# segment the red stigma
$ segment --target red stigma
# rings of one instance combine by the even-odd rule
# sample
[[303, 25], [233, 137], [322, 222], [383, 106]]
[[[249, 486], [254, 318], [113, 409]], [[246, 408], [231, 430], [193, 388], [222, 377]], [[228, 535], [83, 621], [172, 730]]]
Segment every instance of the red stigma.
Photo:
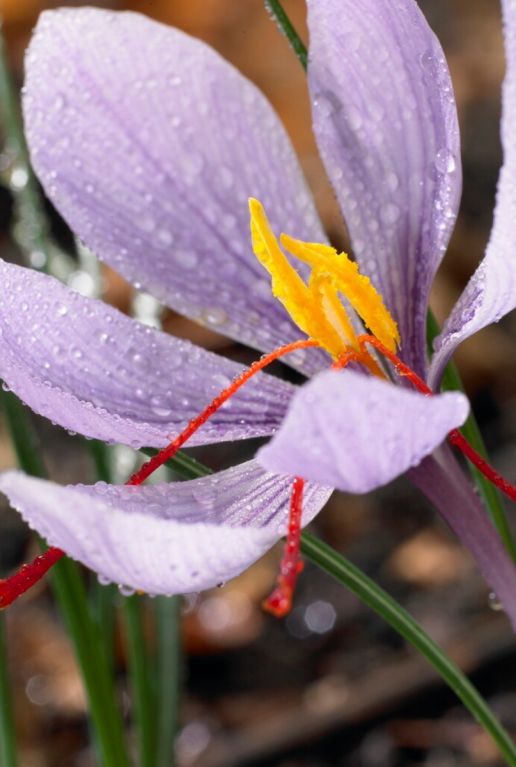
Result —
[[[254, 375], [281, 357], [296, 350], [320, 346], [317, 341], [310, 339], [294, 342], [278, 348], [262, 357], [245, 370], [206, 407], [200, 414], [190, 421], [184, 430], [171, 442], [130, 477], [125, 484], [133, 486], [139, 485], [174, 455], [201, 426]], [[300, 556], [300, 549], [304, 480], [300, 477], [295, 477], [290, 502], [287, 536], [275, 588], [263, 604], [264, 609], [277, 617], [283, 617], [291, 610], [294, 591], [297, 579], [304, 566]], [[56, 547], [52, 547], [31, 562], [24, 565], [11, 577], [0, 581], [0, 609], [7, 607], [36, 583], [64, 556], [65, 552]], [[422, 379], [374, 336], [365, 333], [357, 338], [360, 351], [350, 350], [332, 364], [332, 370], [341, 370], [351, 362], [358, 362], [370, 369], [378, 366], [367, 350], [368, 345], [373, 346], [391, 363], [398, 374], [407, 378], [417, 390], [428, 396], [434, 395], [432, 391]], [[449, 435], [449, 441], [465, 455], [487, 479], [514, 501], [516, 501], [516, 487], [490, 466], [469, 443], [458, 430], [454, 428]]]
[[[293, 596], [297, 579], [304, 566], [303, 562], [300, 557], [300, 547], [302, 524], [302, 500], [305, 481], [300, 477], [296, 477], [293, 484], [289, 512], [289, 517], [287, 535], [275, 588], [262, 605], [263, 609], [278, 618], [284, 617], [291, 611]], [[332, 364], [331, 370], [341, 370], [353, 361], [369, 366], [368, 362], [364, 358], [367, 353], [350, 350]]]
[[[320, 346], [316, 340], [307, 339], [294, 342], [278, 348], [255, 362], [243, 372], [225, 389], [195, 418], [190, 422], [180, 435], [132, 475], [125, 484], [135, 486], [142, 484], [148, 477], [168, 460], [173, 457], [186, 441], [237, 391], [251, 378], [257, 373], [282, 356], [300, 349]], [[32, 562], [22, 565], [17, 572], [8, 578], [0, 581], [0, 609], [7, 607], [39, 581], [48, 571], [52, 566], [64, 556], [65, 552], [56, 547], [51, 547], [43, 554], [35, 558]]]
[[452, 445], [458, 448], [473, 465], [493, 484], [513, 501], [516, 501], [516, 487], [505, 479], [502, 475], [489, 465], [489, 463], [476, 451], [459, 431], [458, 429], [454, 429], [449, 435], [449, 440]]
[[173, 457], [192, 435], [232, 396], [253, 376], [279, 358], [296, 350], [319, 346], [317, 341], [309, 339], [297, 341], [278, 348], [262, 357], [245, 370], [226, 388], [218, 395], [211, 402], [200, 414], [190, 421], [186, 428], [167, 446], [147, 462], [129, 478], [126, 485], [139, 485], [168, 460]]
[[[450, 444], [459, 449], [468, 460], [495, 486], [513, 501], [516, 501], [516, 486], [509, 482], [498, 472], [475, 450], [458, 429], [453, 429], [448, 436]], [[373, 336], [363, 335], [358, 338], [360, 347], [364, 349], [367, 344], [374, 346], [391, 362], [399, 374], [408, 378], [419, 391], [426, 395], [433, 395], [432, 391], [422, 379], [410, 368]]]
[[28, 564], [24, 564], [15, 574], [8, 578], [0, 581], [0, 609], [6, 608], [41, 579], [53, 565], [57, 563], [66, 553], [57, 547], [51, 547]]
[[268, 612], [279, 618], [288, 614], [292, 607], [292, 599], [297, 579], [304, 566], [300, 556], [300, 549], [302, 514], [302, 501], [305, 481], [301, 478], [296, 476], [293, 483], [290, 503], [287, 536], [280, 565], [280, 570], [274, 590], [263, 603], [263, 608]]

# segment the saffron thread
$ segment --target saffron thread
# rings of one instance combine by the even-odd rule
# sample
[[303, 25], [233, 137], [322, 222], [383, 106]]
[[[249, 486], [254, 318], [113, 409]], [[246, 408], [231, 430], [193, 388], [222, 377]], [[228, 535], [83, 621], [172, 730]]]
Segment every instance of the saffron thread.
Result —
[[20, 596], [37, 583], [66, 553], [57, 547], [51, 547], [42, 554], [38, 556], [30, 563], [22, 565], [16, 573], [8, 578], [0, 581], [0, 609], [4, 609], [10, 605]]
[[[301, 477], [296, 476], [293, 483], [289, 511], [287, 534], [275, 587], [272, 592], [262, 604], [263, 609], [278, 618], [284, 617], [291, 611], [294, 592], [297, 579], [305, 566], [300, 556], [300, 548], [302, 524], [302, 501], [305, 482]], [[355, 361], [371, 369], [369, 362], [370, 357], [368, 353], [363, 351], [361, 353], [350, 349], [331, 365], [331, 369], [335, 371], [343, 369], [351, 362]]]
[[303, 493], [305, 482], [303, 478], [296, 476], [293, 482], [290, 502], [287, 535], [275, 588], [262, 604], [263, 609], [278, 618], [283, 617], [289, 613], [292, 607], [292, 600], [298, 576], [304, 568], [304, 564], [300, 557], [300, 547], [302, 524], [302, 507]]
[[[516, 501], [516, 486], [511, 483], [491, 466], [471, 445], [458, 429], [453, 429], [448, 436], [449, 443], [460, 450], [463, 454], [488, 480], [513, 501]], [[434, 394], [424, 381], [404, 363], [400, 360], [372, 335], [361, 335], [358, 339], [360, 347], [365, 348], [366, 344], [371, 344], [381, 352], [394, 366], [400, 375], [407, 377], [419, 391], [429, 396]]]
[[128, 479], [126, 485], [139, 485], [168, 460], [174, 456], [177, 452], [194, 433], [232, 396], [253, 376], [279, 358], [291, 352], [302, 349], [319, 346], [318, 342], [311, 339], [300, 340], [278, 348], [256, 361], [233, 380], [234, 381], [219, 394], [212, 401], [200, 414], [190, 421], [186, 428], [170, 443], [146, 463]]
[[[179, 450], [196, 431], [232, 396], [253, 376], [279, 358], [296, 350], [321, 346], [315, 339], [298, 340], [278, 348], [256, 361], [245, 370], [208, 405], [199, 415], [194, 418], [178, 436], [130, 477], [125, 484], [132, 486], [140, 485]], [[304, 566], [300, 556], [300, 546], [303, 492], [305, 483], [301, 477], [295, 477], [292, 487], [287, 536], [276, 585], [273, 591], [263, 604], [264, 609], [277, 617], [284, 617], [292, 608], [292, 599], [297, 579]], [[6, 608], [34, 585], [66, 554], [59, 547], [51, 547], [35, 558], [32, 562], [22, 565], [17, 572], [8, 578], [0, 581], [0, 609]], [[371, 370], [371, 358], [367, 350], [367, 345], [373, 346], [391, 363], [399, 375], [407, 378], [417, 390], [427, 396], [433, 396], [433, 392], [419, 376], [374, 336], [362, 333], [357, 339], [361, 351], [349, 350], [331, 365], [331, 369], [336, 371], [344, 368], [351, 362], [358, 362]], [[469, 461], [492, 483], [512, 500], [516, 502], [516, 486], [510, 483], [485, 460], [470, 444], [457, 428], [448, 434], [449, 442], [462, 452]]]
[[[253, 376], [279, 358], [291, 352], [307, 348], [320, 346], [317, 341], [310, 339], [304, 339], [283, 346], [262, 357], [245, 370], [225, 389], [195, 418], [188, 424], [181, 434], [129, 478], [125, 485], [137, 486], [144, 482], [149, 476], [174, 455], [189, 438], [236, 392]], [[32, 562], [22, 565], [16, 573], [9, 577], [0, 581], [0, 609], [6, 608], [34, 585], [65, 555], [64, 551], [56, 547], [51, 547], [43, 554], [38, 556]]]

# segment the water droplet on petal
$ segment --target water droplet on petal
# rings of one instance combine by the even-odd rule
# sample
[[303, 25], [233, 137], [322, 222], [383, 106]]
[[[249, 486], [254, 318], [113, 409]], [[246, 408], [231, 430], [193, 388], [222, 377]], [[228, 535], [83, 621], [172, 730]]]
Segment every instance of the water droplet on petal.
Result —
[[387, 203], [381, 208], [380, 215], [384, 223], [389, 224], [394, 224], [399, 219], [400, 215], [400, 209], [396, 204], [392, 203]]
[[437, 171], [442, 174], [446, 174], [453, 173], [456, 168], [456, 160], [454, 154], [445, 147], [437, 152], [434, 163], [434, 165]]
[[170, 415], [171, 411], [166, 400], [162, 397], [158, 396], [151, 397], [151, 408], [153, 413], [159, 417], [166, 417]]
[[129, 586], [128, 586], [121, 584], [118, 586], [119, 592], [120, 592], [122, 596], [129, 597], [135, 594], [135, 589]]
[[213, 325], [217, 326], [222, 325], [226, 323], [228, 318], [226, 312], [220, 308], [214, 307], [205, 310], [202, 314], [202, 320], [209, 325]]

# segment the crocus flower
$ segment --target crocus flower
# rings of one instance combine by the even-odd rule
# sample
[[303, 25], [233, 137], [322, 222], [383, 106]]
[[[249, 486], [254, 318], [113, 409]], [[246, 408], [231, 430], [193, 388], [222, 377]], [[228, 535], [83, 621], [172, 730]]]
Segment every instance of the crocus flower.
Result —
[[[253, 195], [264, 203], [274, 232], [285, 231], [307, 243], [325, 243], [325, 236], [290, 143], [271, 107], [257, 89], [209, 47], [183, 33], [130, 13], [110, 13], [90, 8], [43, 13], [28, 51], [24, 114], [32, 162], [46, 192], [77, 235], [107, 263], [168, 306], [264, 353], [299, 338], [300, 331], [274, 296], [250, 245], [247, 199]], [[153, 593], [178, 593], [207, 588], [236, 575], [268, 549], [286, 530], [293, 474], [311, 480], [303, 499], [303, 524], [307, 524], [323, 506], [333, 488], [364, 493], [406, 471], [435, 504], [468, 547], [516, 626], [515, 570], [477, 498], [443, 439], [467, 416], [467, 401], [458, 392], [429, 397], [357, 371], [323, 372], [330, 360], [322, 349], [307, 349], [285, 360], [314, 380], [300, 388], [260, 373], [193, 435], [190, 445], [277, 434], [258, 459], [207, 478], [144, 487], [97, 485], [64, 487], [10, 471], [0, 477], [0, 486], [27, 521], [51, 542], [107, 579]], [[504, 2], [508, 56], [503, 125], [505, 153], [492, 238], [485, 259], [444, 328], [429, 370], [426, 357], [425, 332], [428, 293], [455, 221], [461, 189], [459, 136], [453, 92], [442, 51], [414, 0], [310, 0], [308, 11], [310, 38], [308, 82], [319, 149], [348, 225], [357, 262], [381, 295], [399, 330], [401, 359], [435, 386], [458, 342], [516, 306], [510, 232], [516, 202], [513, 182], [516, 120], [516, 1]], [[94, 438], [132, 445], [163, 447], [241, 370], [237, 364], [133, 321], [101, 302], [80, 296], [47, 276], [2, 262], [3, 299], [0, 308], [0, 376], [34, 410], [66, 428]]]

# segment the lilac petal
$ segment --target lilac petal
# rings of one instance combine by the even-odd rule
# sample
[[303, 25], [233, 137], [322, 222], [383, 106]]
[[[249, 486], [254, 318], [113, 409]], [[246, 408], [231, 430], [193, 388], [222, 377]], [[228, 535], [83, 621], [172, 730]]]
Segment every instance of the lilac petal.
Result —
[[516, 3], [512, 0], [506, 0], [502, 4], [504, 14], [507, 67], [502, 96], [502, 112], [501, 133], [504, 156], [504, 163], [499, 177], [493, 227], [485, 256], [470, 280], [447, 320], [440, 335], [434, 340], [435, 354], [432, 359], [429, 378], [431, 385], [437, 389], [446, 364], [459, 344], [474, 333], [501, 318], [516, 307], [516, 238], [515, 229], [516, 207]]
[[[203, 42], [132, 12], [116, 13], [90, 8], [44, 12], [41, 16], [27, 56], [24, 107], [26, 131], [34, 167], [48, 195], [74, 231], [101, 258], [131, 282], [142, 286], [165, 304], [223, 334], [265, 351], [300, 337], [300, 332], [272, 295], [268, 278], [252, 253], [249, 225], [248, 198], [254, 195], [264, 203], [276, 231], [285, 229], [306, 240], [324, 241], [324, 233], [289, 140], [271, 106], [255, 86]], [[319, 368], [324, 355], [318, 350], [306, 352], [306, 372]]]
[[308, 17], [310, 33], [309, 84], [313, 107], [313, 124], [320, 151], [347, 223], [355, 254], [363, 271], [369, 275], [398, 323], [401, 335], [403, 356], [421, 375], [425, 368], [425, 331], [427, 299], [432, 280], [449, 240], [458, 209], [461, 188], [460, 141], [456, 109], [450, 78], [442, 49], [414, 0], [402, 0], [396, 3], [373, 0], [310, 0]]
[[516, 570], [478, 497], [457, 463], [448, 446], [442, 446], [436, 456], [427, 457], [417, 468], [411, 470], [408, 476], [414, 483], [434, 504], [475, 560], [485, 579], [499, 600], [516, 630]]
[[[79, 295], [52, 278], [34, 271], [0, 261], [0, 282], [4, 296], [0, 305], [0, 378], [32, 409], [66, 428], [90, 437], [129, 444], [134, 447], [165, 445], [244, 369], [239, 364], [156, 330], [142, 325], [102, 302]], [[295, 387], [269, 375], [257, 374], [190, 439], [190, 445], [270, 435], [281, 422]]]
[[461, 393], [449, 393], [430, 397], [350, 370], [341, 372], [324, 371], [305, 385], [294, 395], [284, 422], [270, 443], [259, 451], [257, 459], [268, 470], [296, 475], [349, 492], [363, 493], [385, 484], [417, 464], [443, 441], [450, 430], [464, 423], [468, 413], [468, 401]]
[[[23, 518], [53, 545], [58, 546], [106, 579], [154, 594], [184, 593], [212, 587], [237, 575], [258, 558], [284, 534], [286, 528], [292, 480], [266, 473], [253, 461], [212, 476], [190, 481], [137, 487], [105, 485], [61, 487], [51, 482], [35, 479], [18, 472], [0, 474], [0, 487]], [[324, 505], [331, 491], [320, 487], [306, 486], [303, 524], [307, 524]]]

